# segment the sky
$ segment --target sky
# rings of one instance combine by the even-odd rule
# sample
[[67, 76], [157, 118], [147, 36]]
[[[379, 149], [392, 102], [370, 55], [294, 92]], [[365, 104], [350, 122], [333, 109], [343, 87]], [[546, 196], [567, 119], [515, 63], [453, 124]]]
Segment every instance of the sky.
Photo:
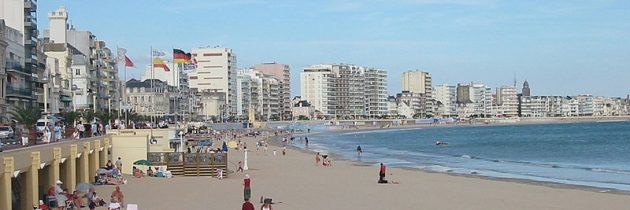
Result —
[[[38, 0], [38, 25], [42, 31], [48, 27], [47, 13], [64, 5], [69, 13], [69, 22], [80, 30], [89, 30], [111, 47], [124, 47], [138, 67], [149, 64], [151, 47], [165, 51], [175, 47], [188, 51], [195, 47], [218, 46], [230, 48], [236, 53], [238, 68], [246, 68], [265, 61], [290, 64], [292, 77], [292, 95], [299, 95], [299, 74], [305, 66], [322, 63], [348, 63], [388, 70], [388, 91], [392, 95], [401, 90], [400, 74], [408, 70], [421, 70], [431, 72], [434, 85], [473, 82], [482, 82], [493, 88], [503, 85], [511, 85], [516, 80], [520, 89], [523, 80], [528, 80], [533, 95], [565, 95], [588, 94], [607, 96], [626, 96], [630, 91], [630, 0], [570, 0], [565, 1], [521, 0], [508, 1], [484, 0], [272, 0], [177, 0], [167, 1], [145, 0], [117, 0], [99, 1], [77, 0]], [[128, 69], [129, 76], [139, 78], [144, 68]]]

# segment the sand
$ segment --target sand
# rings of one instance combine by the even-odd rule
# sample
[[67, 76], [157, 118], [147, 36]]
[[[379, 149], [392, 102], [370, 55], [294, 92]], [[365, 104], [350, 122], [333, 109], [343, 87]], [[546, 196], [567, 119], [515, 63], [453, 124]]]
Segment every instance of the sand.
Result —
[[[252, 181], [252, 203], [260, 210], [260, 196], [273, 198], [274, 210], [369, 209], [379, 210], [390, 209], [564, 209], [630, 209], [630, 195], [622, 193], [601, 192], [587, 188], [559, 186], [527, 183], [522, 181], [496, 180], [428, 172], [398, 168], [388, 168], [387, 179], [400, 182], [400, 184], [377, 184], [379, 166], [361, 164], [352, 161], [334, 160], [332, 167], [315, 166], [313, 153], [289, 148], [287, 155], [283, 156], [279, 147], [270, 146], [268, 153], [250, 147], [248, 162], [249, 170], [244, 173], [231, 173], [228, 178], [221, 180], [208, 177], [176, 177], [171, 179], [147, 177], [141, 179], [128, 177], [128, 184], [121, 186], [126, 203], [138, 204], [141, 210], [208, 209], [240, 209], [243, 202], [243, 191], [242, 180], [245, 174], [249, 174]], [[230, 170], [235, 171], [237, 162], [243, 159], [243, 151], [230, 150], [229, 154]], [[97, 191], [103, 197], [109, 197], [114, 186], [98, 186]], [[249, 145], [255, 145], [255, 139], [242, 139]], [[271, 155], [275, 148], [278, 152], [276, 156]]]

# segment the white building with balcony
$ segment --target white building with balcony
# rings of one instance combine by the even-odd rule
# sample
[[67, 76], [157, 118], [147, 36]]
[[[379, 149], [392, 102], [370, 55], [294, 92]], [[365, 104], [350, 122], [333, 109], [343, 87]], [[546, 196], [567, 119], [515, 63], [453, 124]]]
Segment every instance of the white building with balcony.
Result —
[[517, 95], [516, 88], [512, 86], [502, 86], [496, 89], [496, 104], [497, 116], [510, 117], [514, 117], [518, 116], [518, 99]]
[[445, 84], [435, 86], [434, 90], [434, 94], [437, 108], [437, 115], [446, 117], [455, 116], [457, 115], [457, 106], [456, 99], [457, 101], [456, 92], [456, 86], [452, 86]]
[[376, 117], [388, 114], [386, 89], [387, 85], [385, 70], [354, 65], [346, 64], [319, 64], [306, 67], [301, 74], [301, 97], [311, 103], [315, 108], [328, 118], [347, 119], [356, 119], [368, 117]]

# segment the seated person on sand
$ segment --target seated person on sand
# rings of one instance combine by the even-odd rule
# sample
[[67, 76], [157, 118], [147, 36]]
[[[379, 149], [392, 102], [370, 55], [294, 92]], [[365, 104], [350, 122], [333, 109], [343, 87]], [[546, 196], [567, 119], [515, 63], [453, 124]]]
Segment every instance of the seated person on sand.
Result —
[[154, 176], [153, 170], [152, 170], [150, 166], [147, 170], [147, 176], [151, 177]]
[[144, 176], [144, 172], [143, 171], [139, 169], [134, 166], [133, 169], [133, 173], [134, 177], [139, 178], [143, 177]]
[[329, 157], [326, 155], [323, 156], [324, 158], [322, 162], [323, 166], [332, 166], [332, 160], [327, 158]]

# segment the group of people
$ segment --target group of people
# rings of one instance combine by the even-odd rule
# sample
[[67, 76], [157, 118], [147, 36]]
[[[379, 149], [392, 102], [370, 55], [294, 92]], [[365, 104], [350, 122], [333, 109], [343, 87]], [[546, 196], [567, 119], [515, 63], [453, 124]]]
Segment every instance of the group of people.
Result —
[[75, 131], [72, 135], [72, 139], [77, 139], [91, 137], [105, 135], [107, 130], [109, 129], [109, 124], [105, 125], [101, 122], [102, 123], [96, 122], [94, 122], [90, 124], [85, 124], [77, 123], [75, 127]]
[[328, 158], [328, 155], [320, 155], [320, 154], [318, 151], [316, 154], [315, 161], [315, 165], [318, 166], [321, 164], [323, 166], [332, 166], [332, 160]]
[[57, 142], [57, 141], [61, 140], [63, 135], [64, 127], [61, 122], [58, 122], [54, 124], [56, 125], [45, 126], [43, 130], [41, 132], [42, 137], [41, 135], [42, 142], [47, 143]]
[[[244, 202], [242, 205], [242, 210], [255, 210], [255, 209], [254, 205], [250, 202], [251, 196], [251, 182], [250, 175], [246, 174], [243, 180], [244, 194]], [[261, 202], [262, 204], [260, 209], [263, 210], [273, 210], [271, 199], [267, 198], [261, 197]]]
[[[75, 190], [71, 193], [69, 193], [68, 189], [63, 187], [63, 181], [57, 180], [54, 186], [51, 186], [48, 190], [45, 198], [46, 202], [39, 200], [38, 206], [34, 206], [34, 209], [43, 210], [52, 210], [81, 209], [87, 207], [91, 210], [95, 209], [97, 207], [101, 207], [107, 204], [103, 199], [98, 196], [94, 187], [90, 187], [87, 192], [83, 192]], [[120, 210], [124, 201], [124, 195], [119, 186], [116, 186], [110, 197], [110, 201], [109, 210]]]

